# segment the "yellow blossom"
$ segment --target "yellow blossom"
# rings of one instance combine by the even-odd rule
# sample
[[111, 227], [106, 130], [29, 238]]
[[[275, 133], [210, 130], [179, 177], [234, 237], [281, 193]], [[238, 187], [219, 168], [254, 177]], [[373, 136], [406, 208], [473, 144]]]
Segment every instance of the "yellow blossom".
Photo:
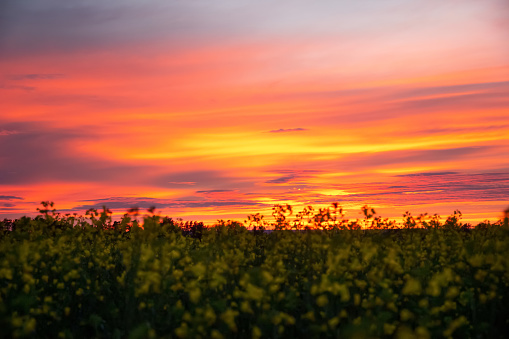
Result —
[[331, 329], [332, 329], [336, 328], [340, 321], [339, 317], [335, 316], [337, 317], [332, 317], [332, 318], [328, 320], [328, 324]]
[[187, 323], [183, 322], [179, 327], [175, 329], [175, 334], [180, 338], [187, 338], [188, 336], [189, 329]]
[[397, 326], [393, 324], [385, 323], [383, 326], [384, 330], [384, 334], [387, 335], [392, 335], [397, 327]]
[[252, 333], [252, 337], [253, 339], [257, 339], [261, 338], [262, 334], [262, 332], [259, 327], [255, 326], [253, 326]]
[[319, 307], [323, 307], [327, 305], [328, 304], [328, 300], [327, 296], [322, 294], [316, 300], [316, 302]]
[[412, 312], [411, 312], [407, 309], [403, 309], [400, 313], [400, 317], [403, 322], [407, 321], [408, 320], [413, 318], [414, 316]]
[[224, 312], [221, 314], [221, 318], [232, 331], [236, 332], [237, 330], [237, 326], [235, 322], [235, 318], [238, 314], [238, 312], [233, 310], [229, 308]]
[[211, 332], [211, 338], [214, 339], [223, 339], [224, 337], [217, 329], [213, 329]]
[[404, 288], [403, 286], [402, 294], [407, 295], [418, 295], [420, 294], [422, 289], [420, 281], [416, 279], [412, 278], [411, 278], [406, 281]]

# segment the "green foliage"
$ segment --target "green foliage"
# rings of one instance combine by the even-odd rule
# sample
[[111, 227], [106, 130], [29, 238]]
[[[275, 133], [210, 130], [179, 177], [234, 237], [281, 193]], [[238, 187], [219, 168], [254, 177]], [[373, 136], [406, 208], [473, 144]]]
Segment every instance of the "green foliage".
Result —
[[[37, 218], [24, 218], [7, 225], [13, 229], [2, 233], [0, 240], [0, 337], [40, 338], [51, 337], [148, 338], [152, 337], [187, 338], [266, 338], [411, 337], [498, 338], [509, 332], [509, 272], [509, 229], [506, 220], [495, 223], [484, 223], [469, 229], [462, 222], [458, 211], [441, 224], [438, 217], [404, 215], [401, 229], [396, 229], [394, 223], [377, 216], [374, 209], [364, 206], [364, 220], [347, 221], [338, 204], [316, 210], [309, 206], [294, 216], [288, 205], [276, 205], [273, 211], [275, 221], [272, 225], [257, 214], [248, 217], [249, 223], [219, 220], [215, 227], [207, 228], [201, 223], [163, 218], [151, 207], [138, 223], [139, 209], [129, 210], [121, 221], [112, 222], [111, 213], [104, 207], [102, 212], [90, 209], [86, 218], [75, 215], [59, 215], [48, 202]], [[276, 230], [263, 233], [266, 226]]]

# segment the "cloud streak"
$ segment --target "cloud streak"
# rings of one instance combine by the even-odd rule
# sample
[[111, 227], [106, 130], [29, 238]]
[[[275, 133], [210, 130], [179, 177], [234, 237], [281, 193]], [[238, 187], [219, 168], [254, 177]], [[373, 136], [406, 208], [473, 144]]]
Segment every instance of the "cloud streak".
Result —
[[23, 198], [22, 197], [12, 196], [0, 195], [0, 200], [23, 200]]
[[90, 209], [101, 209], [105, 206], [110, 209], [121, 213], [131, 208], [136, 207], [141, 208], [140, 213], [144, 213], [143, 209], [154, 207], [159, 210], [177, 210], [203, 208], [210, 208], [239, 207], [237, 206], [246, 207], [261, 206], [261, 204], [255, 202], [243, 200], [202, 201], [192, 200], [181, 201], [164, 199], [159, 199], [144, 197], [138, 198], [134, 197], [112, 197], [110, 198], [104, 198], [95, 200], [91, 200], [92, 204], [83, 204], [75, 206], [71, 208], [63, 209], [58, 210], [62, 212], [83, 212]]
[[65, 75], [63, 74], [13, 74], [8, 76], [9, 79], [14, 80], [45, 80], [60, 79], [65, 77]]
[[292, 132], [305, 131], [308, 129], [300, 128], [299, 128], [281, 129], [283, 128], [280, 129], [268, 131], [271, 133], [281, 133]]

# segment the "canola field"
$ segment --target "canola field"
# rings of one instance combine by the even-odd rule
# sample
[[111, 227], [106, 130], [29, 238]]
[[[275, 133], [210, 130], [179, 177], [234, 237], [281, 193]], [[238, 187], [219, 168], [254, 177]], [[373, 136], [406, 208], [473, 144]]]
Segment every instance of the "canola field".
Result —
[[[250, 231], [241, 223], [221, 221], [213, 228], [205, 228], [199, 223], [183, 223], [151, 214], [144, 217], [144, 228], [128, 213], [120, 223], [113, 223], [106, 209], [101, 213], [92, 210], [87, 217], [63, 216], [45, 209], [37, 219], [23, 218], [3, 231], [0, 241], [0, 337], [39, 338], [391, 338], [503, 338], [509, 331], [509, 230], [507, 221], [466, 229], [455, 215], [443, 222], [418, 222], [408, 215], [404, 230], [388, 230], [395, 225], [376, 221], [367, 212], [365, 222], [372, 230], [363, 230], [351, 223], [328, 222], [325, 228], [321, 218], [311, 219], [320, 230], [289, 231], [291, 224], [280, 208], [275, 210], [277, 223], [274, 232]], [[261, 226], [260, 218], [253, 218]]]

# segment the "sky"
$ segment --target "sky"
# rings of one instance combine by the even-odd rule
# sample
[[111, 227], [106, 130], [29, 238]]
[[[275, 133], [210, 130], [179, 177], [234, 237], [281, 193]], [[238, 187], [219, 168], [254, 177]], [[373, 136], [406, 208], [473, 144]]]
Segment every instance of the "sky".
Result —
[[260, 212], [269, 219], [273, 204], [291, 204], [296, 211], [307, 205], [322, 207], [338, 201], [347, 211], [346, 219], [361, 218], [360, 207], [370, 205], [383, 217], [401, 220], [404, 212], [448, 215], [459, 209], [465, 221], [498, 220], [509, 204], [509, 3], [505, 0], [324, 0], [320, 1], [288, 0], [71, 0], [3, 0], [0, 4], [0, 219], [36, 215], [41, 201], [54, 201], [58, 212], [83, 214], [89, 208], [109, 207], [118, 216], [135, 206], [146, 208], [153, 206], [164, 216], [209, 222], [219, 219], [245, 220], [247, 215]]

